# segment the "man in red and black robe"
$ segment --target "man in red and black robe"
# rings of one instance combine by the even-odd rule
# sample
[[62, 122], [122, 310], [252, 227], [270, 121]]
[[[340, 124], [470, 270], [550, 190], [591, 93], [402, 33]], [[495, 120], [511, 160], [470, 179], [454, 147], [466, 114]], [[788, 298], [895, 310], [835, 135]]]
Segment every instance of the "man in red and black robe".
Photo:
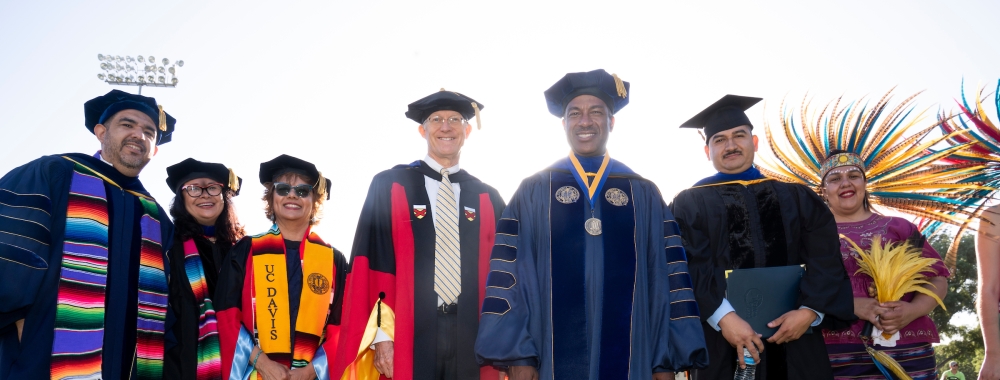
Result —
[[[421, 124], [418, 130], [427, 141], [429, 154], [422, 160], [398, 166], [374, 176], [360, 218], [352, 250], [351, 268], [347, 279], [340, 347], [331, 372], [335, 377], [343, 371], [342, 379], [449, 379], [498, 378], [494, 369], [478, 366], [473, 349], [477, 334], [479, 315], [497, 222], [506, 205], [498, 192], [460, 168], [458, 163], [461, 147], [471, 131], [468, 120], [477, 115], [483, 105], [459, 93], [442, 90], [411, 104], [405, 116]], [[452, 247], [453, 261], [443, 250], [448, 246]]]

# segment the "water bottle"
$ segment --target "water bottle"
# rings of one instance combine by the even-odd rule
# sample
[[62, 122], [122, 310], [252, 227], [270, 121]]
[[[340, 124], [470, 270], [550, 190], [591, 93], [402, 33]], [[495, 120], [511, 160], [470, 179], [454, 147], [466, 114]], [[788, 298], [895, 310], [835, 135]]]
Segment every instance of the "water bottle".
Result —
[[735, 372], [734, 380], [755, 380], [755, 370], [756, 364], [753, 358], [748, 349], [744, 347], [743, 350], [743, 360], [746, 365], [746, 369], [741, 369], [738, 365]]

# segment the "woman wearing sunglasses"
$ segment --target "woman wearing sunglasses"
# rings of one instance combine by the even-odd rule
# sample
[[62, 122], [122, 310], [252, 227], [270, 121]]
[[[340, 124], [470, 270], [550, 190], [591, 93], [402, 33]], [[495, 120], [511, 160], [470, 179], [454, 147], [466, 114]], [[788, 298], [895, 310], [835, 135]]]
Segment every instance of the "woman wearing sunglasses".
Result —
[[310, 228], [319, 223], [320, 207], [329, 197], [330, 180], [323, 177], [312, 163], [287, 155], [283, 155], [261, 164], [259, 178], [264, 187], [265, 214], [273, 223], [271, 229], [259, 235], [242, 239], [234, 248], [220, 276], [217, 300], [223, 378], [236, 380], [259, 374], [264, 380], [331, 378], [327, 366], [327, 356], [335, 355], [338, 338], [344, 281], [348, 270], [344, 255], [321, 240]]
[[225, 263], [232, 246], [246, 234], [237, 218], [231, 199], [238, 194], [242, 180], [223, 164], [203, 162], [190, 158], [167, 168], [167, 184], [175, 194], [169, 211], [174, 222], [175, 229], [173, 245], [169, 253], [170, 264], [169, 303], [178, 319], [174, 329], [177, 344], [166, 351], [163, 377], [173, 379], [194, 379], [217, 378], [221, 375], [218, 360], [218, 342], [213, 305], [211, 296], [216, 287], [220, 268]]

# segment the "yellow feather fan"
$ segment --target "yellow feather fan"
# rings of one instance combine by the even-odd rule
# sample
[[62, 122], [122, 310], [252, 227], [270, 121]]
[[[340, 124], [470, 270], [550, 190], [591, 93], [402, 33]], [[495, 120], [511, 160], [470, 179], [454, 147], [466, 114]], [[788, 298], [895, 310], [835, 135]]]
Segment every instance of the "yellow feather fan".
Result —
[[[865, 251], [844, 235], [839, 236], [850, 244], [858, 255], [857, 260], [859, 268], [855, 274], [860, 273], [868, 275], [873, 279], [873, 285], [875, 289], [875, 299], [880, 303], [898, 301], [906, 294], [912, 292], [918, 292], [932, 297], [942, 308], [946, 310], [942, 300], [932, 291], [922, 285], [934, 285], [929, 282], [923, 272], [936, 263], [937, 259], [923, 257], [921, 249], [906, 242], [896, 243], [886, 241], [883, 246], [881, 235], [874, 235], [871, 250]], [[883, 332], [883, 337], [887, 339], [891, 338]]]
[[[906, 242], [896, 243], [887, 241], [883, 244], [881, 235], [874, 235], [871, 248], [868, 252], [860, 248], [855, 242], [843, 235], [839, 236], [850, 244], [858, 255], [857, 260], [859, 268], [855, 274], [862, 273], [872, 277], [875, 290], [875, 299], [880, 303], [896, 301], [901, 299], [906, 293], [915, 292], [931, 296], [943, 309], [947, 310], [941, 299], [929, 289], [923, 286], [930, 284], [923, 272], [936, 263], [937, 259], [923, 257], [920, 249]], [[898, 363], [886, 353], [877, 350], [865, 344], [866, 351], [878, 362], [900, 379], [912, 379]], [[889, 340], [891, 336], [883, 332], [882, 337]]]
[[888, 241], [882, 244], [882, 235], [874, 235], [871, 250], [865, 251], [844, 235], [839, 235], [848, 242], [859, 256], [857, 260], [860, 269], [854, 274], [863, 273], [873, 278], [876, 295], [875, 298], [881, 303], [896, 301], [901, 299], [906, 294], [914, 291], [933, 297], [942, 308], [946, 309], [941, 299], [933, 291], [921, 285], [931, 284], [923, 272], [936, 263], [938, 259], [923, 257], [921, 249], [906, 242], [894, 243]]

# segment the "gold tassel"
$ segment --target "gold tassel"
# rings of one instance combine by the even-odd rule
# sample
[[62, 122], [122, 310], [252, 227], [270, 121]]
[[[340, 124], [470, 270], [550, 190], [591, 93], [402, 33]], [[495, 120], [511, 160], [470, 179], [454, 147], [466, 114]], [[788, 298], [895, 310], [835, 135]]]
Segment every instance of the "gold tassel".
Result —
[[476, 118], [477, 126], [477, 130], [481, 130], [481, 121], [480, 110], [476, 102], [471, 102], [471, 105], [474, 111], [474, 117]]
[[699, 135], [700, 135], [703, 140], [707, 142], [707, 138], [706, 137], [702, 131], [701, 129], [697, 129]]
[[238, 176], [237, 176], [232, 168], [229, 168], [229, 185], [228, 185], [230, 188], [234, 193], [239, 191], [239, 181]]
[[159, 129], [164, 132], [168, 131], [167, 130], [166, 114], [165, 113], [162, 105], [158, 105], [159, 115]]
[[316, 186], [316, 190], [317, 194], [321, 197], [325, 196], [327, 190], [326, 187], [326, 181], [321, 172], [318, 171], [318, 182]]
[[619, 96], [623, 98], [627, 97], [627, 92], [625, 88], [624, 83], [616, 74], [612, 74], [612, 76], [615, 82], [617, 92]]
[[873, 359], [884, 365], [896, 376], [901, 380], [912, 380], [912, 377], [909, 376], [900, 364], [887, 354], [883, 352], [866, 345], [866, 349]]

